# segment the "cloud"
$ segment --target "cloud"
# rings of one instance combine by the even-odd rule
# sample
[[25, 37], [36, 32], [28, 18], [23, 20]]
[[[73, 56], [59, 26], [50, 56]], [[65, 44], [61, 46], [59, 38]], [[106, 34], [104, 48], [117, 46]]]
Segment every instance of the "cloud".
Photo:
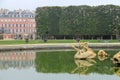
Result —
[[120, 5], [120, 1], [118, 0], [0, 0], [0, 8], [6, 8], [12, 10], [21, 8], [19, 9], [27, 9], [36, 10], [34, 9], [38, 7], [49, 6], [62, 6], [77, 5], [90, 5], [94, 6], [99, 5], [104, 5], [109, 4]]
[[2, 4], [1, 1], [0, 2], [1, 3], [0, 5], [1, 8], [14, 9], [20, 9], [18, 8], [25, 9], [34, 9], [35, 3], [34, 1], [36, 0], [23, 0], [25, 1], [17, 0], [4, 0], [3, 2], [2, 0]]

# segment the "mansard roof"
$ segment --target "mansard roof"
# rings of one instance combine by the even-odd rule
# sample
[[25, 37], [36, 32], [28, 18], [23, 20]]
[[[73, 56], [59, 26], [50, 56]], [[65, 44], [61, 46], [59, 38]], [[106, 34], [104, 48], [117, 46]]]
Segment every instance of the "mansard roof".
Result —
[[28, 10], [20, 10], [8, 11], [4, 11], [2, 8], [2, 12], [0, 8], [0, 10], [0, 18], [35, 18], [35, 13]]

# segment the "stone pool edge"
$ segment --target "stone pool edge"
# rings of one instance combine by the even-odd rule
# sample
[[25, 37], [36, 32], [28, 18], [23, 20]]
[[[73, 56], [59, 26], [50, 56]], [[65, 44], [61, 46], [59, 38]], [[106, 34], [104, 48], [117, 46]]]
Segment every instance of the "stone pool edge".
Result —
[[[75, 45], [76, 45], [77, 47], [78, 43], [45, 43], [43, 44], [25, 44], [11, 45], [0, 45], [0, 51], [5, 51], [20, 50], [40, 50], [51, 49], [49, 50], [54, 49], [74, 49], [70, 46]], [[88, 43], [89, 47], [93, 49], [120, 49], [120, 43]]]

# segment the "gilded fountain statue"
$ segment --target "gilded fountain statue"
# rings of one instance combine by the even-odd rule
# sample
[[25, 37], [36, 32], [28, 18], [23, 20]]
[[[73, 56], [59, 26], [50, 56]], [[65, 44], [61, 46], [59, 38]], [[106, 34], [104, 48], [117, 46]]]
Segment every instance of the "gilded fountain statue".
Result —
[[102, 49], [98, 50], [97, 54], [95, 53], [93, 49], [89, 47], [87, 42], [79, 42], [78, 45], [72, 45], [72, 49], [73, 48], [77, 51], [74, 56], [74, 60], [77, 67], [70, 72], [73, 73], [79, 73], [81, 75], [82, 74], [86, 75], [88, 72], [89, 68], [95, 64], [97, 64], [97, 63], [94, 59], [97, 57], [99, 61], [103, 61], [107, 59], [108, 59], [112, 60], [113, 66], [114, 67], [110, 69], [115, 73], [113, 74], [117, 74], [115, 75], [120, 76], [120, 51], [115, 54], [110, 58], [107, 57], [111, 57], [107, 54], [109, 53], [107, 53], [103, 50]]
[[79, 42], [79, 44], [77, 48], [75, 45], [72, 45], [73, 48], [77, 51], [75, 55], [74, 56], [75, 59], [83, 59], [83, 60], [87, 59], [91, 59], [96, 57], [96, 53], [93, 51], [94, 50], [88, 47], [88, 43], [86, 42]]
[[[98, 58], [101, 62], [102, 61], [108, 58], [110, 56], [103, 50], [99, 50], [97, 54], [95, 53], [93, 49], [88, 46], [88, 42], [78, 42], [78, 45], [72, 45], [72, 49], [73, 48], [77, 51], [75, 55], [74, 56], [75, 59], [84, 60], [97, 58], [95, 57], [98, 56]], [[114, 64], [118, 66], [120, 66], [120, 51], [114, 55], [111, 59], [113, 61], [113, 65]]]

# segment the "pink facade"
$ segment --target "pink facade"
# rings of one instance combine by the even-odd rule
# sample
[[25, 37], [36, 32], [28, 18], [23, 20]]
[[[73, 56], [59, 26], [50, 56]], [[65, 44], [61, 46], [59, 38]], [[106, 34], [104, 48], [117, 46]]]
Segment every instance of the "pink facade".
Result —
[[13, 38], [23, 37], [24, 34], [28, 34], [32, 36], [36, 33], [36, 29], [35, 20], [34, 18], [30, 19], [32, 18], [28, 19], [30, 18], [0, 18], [0, 28], [4, 27], [5, 30], [7, 34], [12, 34], [14, 37]]
[[[11, 39], [23, 39], [24, 38], [24, 34], [28, 34], [30, 39], [34, 39], [35, 38], [36, 30], [35, 16], [32, 12], [24, 11], [17, 11], [19, 12], [15, 11], [11, 12], [9, 11], [5, 13], [7, 13], [5, 16], [1, 10], [1, 14], [2, 14], [4, 15], [0, 16], [0, 27], [1, 31], [3, 31], [2, 35], [3, 34], [7, 34], [5, 35], [9, 34], [7, 35], [13, 35], [13, 38]], [[7, 39], [9, 38], [3, 37], [3, 39]]]
[[3, 39], [13, 39], [14, 37], [14, 35], [12, 34], [3, 34]]

